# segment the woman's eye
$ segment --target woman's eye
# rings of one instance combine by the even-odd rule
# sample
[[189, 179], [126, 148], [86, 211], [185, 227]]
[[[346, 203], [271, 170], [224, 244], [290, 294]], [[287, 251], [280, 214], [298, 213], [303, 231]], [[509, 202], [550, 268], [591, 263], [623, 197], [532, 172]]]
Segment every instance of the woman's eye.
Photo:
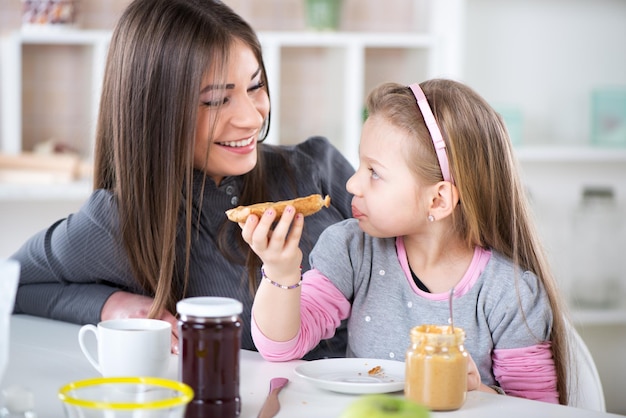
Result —
[[208, 107], [217, 107], [223, 105], [228, 102], [228, 98], [224, 97], [225, 98], [218, 98], [211, 100], [204, 100], [203, 99], [202, 104]]
[[261, 81], [258, 82], [258, 83], [248, 88], [248, 90], [249, 92], [256, 91], [265, 87], [265, 82]]

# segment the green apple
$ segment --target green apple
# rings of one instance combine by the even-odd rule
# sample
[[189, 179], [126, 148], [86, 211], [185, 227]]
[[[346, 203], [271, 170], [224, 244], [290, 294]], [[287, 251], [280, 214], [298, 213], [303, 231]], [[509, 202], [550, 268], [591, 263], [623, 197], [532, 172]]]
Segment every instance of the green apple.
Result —
[[351, 403], [342, 413], [338, 418], [428, 418], [430, 414], [427, 408], [405, 398], [386, 394], [375, 394], [373, 395], [365, 395], [360, 397]]

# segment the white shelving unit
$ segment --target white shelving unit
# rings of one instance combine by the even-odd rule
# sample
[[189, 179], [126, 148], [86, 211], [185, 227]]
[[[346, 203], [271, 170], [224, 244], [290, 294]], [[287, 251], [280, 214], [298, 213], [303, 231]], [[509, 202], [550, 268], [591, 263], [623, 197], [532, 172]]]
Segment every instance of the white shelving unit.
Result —
[[86, 87], [90, 93], [92, 134], [89, 140], [93, 140], [95, 129], [95, 122], [104, 70], [105, 59], [110, 35], [109, 31], [77, 30], [38, 30], [14, 32], [2, 41], [1, 60], [2, 65], [0, 69], [2, 76], [2, 125], [0, 151], [9, 154], [18, 154], [22, 152], [22, 75], [23, 47], [30, 45], [57, 45], [91, 47], [91, 86]]
[[[342, 126], [342, 130], [339, 134], [343, 139], [340, 145], [341, 150], [352, 163], [356, 165], [358, 161], [358, 144], [362, 122], [363, 102], [366, 95], [367, 55], [368, 50], [393, 49], [402, 49], [409, 53], [425, 52], [428, 59], [426, 63], [426, 76], [431, 77], [443, 71], [439, 66], [437, 42], [434, 36], [425, 34], [339, 33], [285, 32], [261, 32], [260, 36], [272, 95], [272, 127], [268, 139], [269, 143], [280, 143], [282, 120], [280, 111], [275, 110], [281, 108], [281, 62], [284, 51], [290, 48], [306, 49], [321, 48], [338, 52], [329, 63], [329, 71], [336, 73], [339, 102], [339, 106], [335, 109], [339, 117], [335, 122]], [[335, 100], [330, 96], [328, 105], [332, 105]]]
[[[424, 10], [416, 8], [416, 20], [428, 21], [429, 30], [420, 32], [399, 33], [311, 32], [258, 32], [259, 38], [262, 43], [272, 102], [272, 125], [268, 142], [276, 144], [303, 140], [306, 135], [322, 134], [329, 137], [353, 164], [357, 165], [359, 141], [365, 95], [374, 84], [389, 80], [409, 82], [435, 76], [460, 77], [460, 58], [465, 0], [433, 0], [421, 2], [427, 5]], [[22, 67], [24, 47], [31, 45], [77, 46], [91, 48], [91, 85], [87, 87], [90, 93], [91, 135], [88, 141], [93, 141], [98, 104], [110, 32], [87, 30], [65, 30], [38, 32], [15, 32], [2, 39], [2, 94], [2, 126], [0, 142], [0, 152], [14, 154], [22, 153]], [[39, 195], [50, 196], [49, 186], [20, 186], [0, 184], [0, 199], [20, 200]], [[293, 83], [293, 62], [300, 59], [304, 53], [316, 74], [325, 74], [324, 82], [311, 86], [296, 77], [295, 86], [288, 84], [290, 78]], [[297, 94], [300, 101], [312, 88], [314, 93], [324, 92], [322, 103], [313, 108], [293, 106], [290, 100]], [[294, 133], [294, 128], [302, 124], [298, 118], [306, 118], [312, 115], [316, 117], [312, 132]], [[87, 196], [88, 188], [76, 185], [67, 185], [68, 198], [75, 198], [82, 189]], [[388, 63], [376, 56], [381, 53], [395, 52], [393, 61]], [[63, 186], [53, 192], [63, 195]], [[84, 149], [91, 150], [94, 144], [90, 143]], [[384, 76], [376, 76], [383, 69]], [[400, 63], [395, 58], [401, 54]]]
[[[337, 59], [330, 63], [335, 69], [341, 91], [337, 92], [344, 106], [339, 111], [337, 121], [344, 126], [342, 137], [346, 139], [342, 147], [351, 161], [356, 161], [356, 153], [362, 120], [363, 99], [366, 94], [364, 82], [367, 71], [366, 53], [370, 49], [403, 49], [409, 52], [424, 52], [427, 57], [427, 78], [445, 71], [437, 64], [441, 61], [437, 38], [433, 35], [424, 34], [372, 33], [260, 32], [259, 37], [263, 46], [264, 58], [272, 92], [272, 128], [268, 142], [277, 144], [281, 142], [281, 59], [285, 49], [322, 49], [338, 51]], [[4, 153], [15, 154], [22, 152], [22, 65], [22, 48], [27, 45], [65, 45], [86, 46], [92, 48], [92, 84], [91, 88], [92, 118], [95, 123], [103, 73], [110, 33], [106, 31], [64, 30], [65, 31], [15, 32], [3, 41], [2, 62], [3, 119], [1, 148]]]

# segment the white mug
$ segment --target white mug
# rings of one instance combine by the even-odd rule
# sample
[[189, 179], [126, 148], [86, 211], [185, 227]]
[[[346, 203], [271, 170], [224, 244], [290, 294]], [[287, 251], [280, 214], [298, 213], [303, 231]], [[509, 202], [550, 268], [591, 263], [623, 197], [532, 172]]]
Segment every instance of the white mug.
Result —
[[[102, 321], [96, 326], [89, 324], [81, 327], [78, 334], [78, 338], [81, 349], [87, 359], [104, 377], [121, 376], [138, 376], [167, 377], [171, 348], [171, 324], [165, 321], [155, 319], [135, 318]], [[97, 341], [97, 361], [85, 344], [85, 338], [88, 333], [93, 333]]]
[[9, 353], [10, 323], [10, 319], [14, 306], [16, 292], [20, 275], [20, 265], [18, 261], [7, 259], [0, 259], [0, 383], [2, 379], [8, 360]]

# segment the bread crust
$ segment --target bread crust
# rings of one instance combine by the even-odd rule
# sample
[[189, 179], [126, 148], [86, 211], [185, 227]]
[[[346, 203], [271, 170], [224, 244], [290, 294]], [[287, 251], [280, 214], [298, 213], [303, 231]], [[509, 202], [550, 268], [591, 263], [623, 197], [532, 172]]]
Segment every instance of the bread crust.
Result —
[[290, 205], [294, 207], [297, 213], [302, 213], [305, 217], [316, 213], [324, 207], [329, 207], [330, 203], [330, 196], [323, 197], [319, 194], [313, 194], [308, 196], [294, 199], [274, 202], [267, 202], [244, 206], [239, 206], [225, 212], [229, 220], [233, 222], [241, 223], [245, 222], [248, 217], [253, 214], [260, 217], [267, 209], [271, 208], [275, 210], [277, 215], [276, 219], [279, 219], [287, 206]]

